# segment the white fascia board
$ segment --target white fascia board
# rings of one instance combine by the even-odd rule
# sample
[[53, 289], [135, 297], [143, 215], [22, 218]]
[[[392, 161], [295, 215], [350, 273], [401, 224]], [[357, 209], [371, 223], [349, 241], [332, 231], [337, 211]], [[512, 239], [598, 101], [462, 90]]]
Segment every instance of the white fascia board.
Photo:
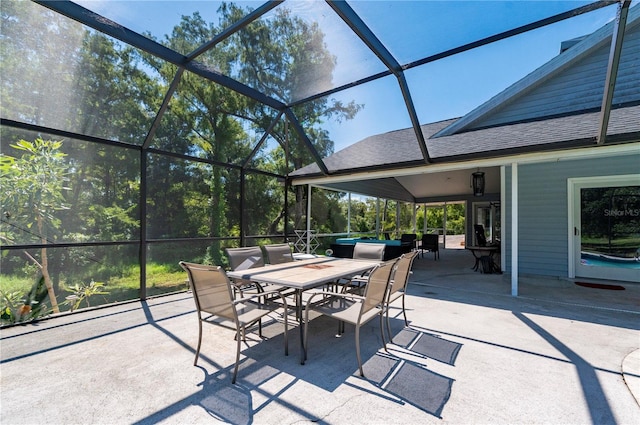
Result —
[[471, 161], [427, 165], [414, 167], [346, 174], [334, 176], [295, 178], [291, 181], [294, 186], [310, 184], [316, 186], [320, 186], [324, 184], [356, 181], [426, 174], [486, 167], [495, 167], [514, 164], [526, 164], [552, 162], [580, 159], [598, 158], [625, 155], [640, 155], [640, 141], [637, 142], [607, 146], [599, 146], [561, 151], [541, 152], [522, 154]]

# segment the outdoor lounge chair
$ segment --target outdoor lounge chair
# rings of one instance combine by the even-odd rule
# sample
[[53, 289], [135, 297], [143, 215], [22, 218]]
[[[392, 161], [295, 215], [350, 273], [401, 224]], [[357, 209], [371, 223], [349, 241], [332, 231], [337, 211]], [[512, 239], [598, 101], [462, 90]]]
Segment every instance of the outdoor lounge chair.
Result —
[[281, 244], [273, 244], [265, 245], [262, 247], [264, 250], [266, 255], [266, 259], [269, 264], [278, 264], [295, 261], [294, 260], [291, 247], [288, 243]]
[[[308, 346], [308, 338], [309, 312], [313, 311], [339, 320], [339, 335], [343, 335], [345, 322], [355, 325], [356, 355], [361, 376], [364, 376], [360, 352], [359, 335], [361, 326], [378, 316], [380, 320], [380, 327], [383, 344], [386, 351], [383, 327], [383, 315], [385, 302], [391, 274], [397, 260], [392, 260], [374, 268], [369, 275], [364, 296], [346, 293], [326, 292], [319, 292], [312, 295], [308, 301], [305, 311], [304, 330], [304, 360], [307, 360]], [[322, 298], [314, 305], [316, 296]]]
[[[231, 248], [225, 248], [229, 261], [230, 266], [233, 271], [250, 269], [251, 268], [261, 267], [265, 265], [262, 249], [258, 246], [251, 247]], [[255, 288], [258, 293], [265, 293], [265, 285], [255, 281], [234, 279], [233, 282], [237, 291], [243, 296], [243, 292], [250, 289]], [[268, 285], [268, 289], [282, 291], [285, 287], [273, 285]], [[291, 250], [287, 244], [287, 248], [291, 254]]]
[[[263, 245], [262, 248], [266, 255], [265, 259], [268, 264], [280, 264], [294, 261], [292, 250], [290, 245], [286, 243], [281, 244], [273, 244]], [[272, 285], [274, 284], [268, 286], [274, 290], [284, 291], [287, 289], [279, 285]], [[291, 295], [293, 291], [286, 292], [282, 293], [286, 295]]]
[[426, 251], [433, 252], [434, 256], [434, 260], [439, 259], [439, 235], [435, 234], [425, 234], [422, 236], [420, 248], [421, 252], [421, 257], [424, 258], [424, 252]]
[[397, 261], [391, 280], [386, 303], [386, 323], [390, 342], [393, 342], [390, 326], [389, 315], [390, 304], [402, 297], [402, 311], [404, 318], [405, 326], [409, 326], [406, 314], [405, 303], [405, 297], [406, 289], [409, 279], [414, 261], [418, 254], [417, 250], [412, 252], [403, 254]]
[[[198, 343], [193, 366], [197, 365], [202, 339], [202, 323], [204, 322], [230, 328], [235, 329], [237, 342], [235, 366], [231, 383], [235, 383], [238, 371], [241, 341], [245, 340], [246, 328], [257, 323], [260, 337], [262, 337], [262, 318], [282, 306], [279, 305], [269, 306], [258, 301], [264, 299], [263, 295], [280, 296], [285, 313], [287, 309], [286, 299], [279, 292], [255, 294], [247, 297], [235, 299], [232, 285], [222, 267], [204, 265], [184, 262], [180, 262], [181, 267], [187, 272], [198, 315], [199, 332]], [[288, 314], [283, 314], [285, 355], [288, 355]]]

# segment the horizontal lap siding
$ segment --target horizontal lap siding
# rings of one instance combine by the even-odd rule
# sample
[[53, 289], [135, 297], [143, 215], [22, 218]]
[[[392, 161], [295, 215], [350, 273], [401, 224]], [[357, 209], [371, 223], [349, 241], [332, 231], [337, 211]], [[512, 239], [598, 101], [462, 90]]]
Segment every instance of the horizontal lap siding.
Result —
[[567, 246], [566, 238], [567, 214], [566, 163], [554, 163], [519, 166], [519, 213], [519, 265], [520, 273], [527, 274], [536, 274], [556, 276], [567, 273]]
[[[582, 60], [573, 64], [568, 68], [538, 83], [527, 92], [522, 94], [512, 101], [504, 104], [499, 111], [474, 124], [477, 128], [576, 112], [601, 107], [610, 47], [606, 45]], [[640, 25], [636, 25], [625, 36], [613, 100], [614, 105], [637, 101], [640, 97], [640, 85], [638, 81], [640, 71]]]
[[[518, 165], [519, 183], [518, 193], [519, 199], [519, 273], [525, 275], [540, 275], [562, 277], [568, 277], [568, 229], [567, 182], [568, 178], [633, 174], [640, 173], [640, 149], [637, 155], [584, 160], [561, 161], [549, 163]], [[506, 268], [511, 271], [511, 222], [510, 218], [511, 208], [511, 167], [507, 167], [505, 200], [506, 214], [505, 220], [507, 241], [506, 250]]]

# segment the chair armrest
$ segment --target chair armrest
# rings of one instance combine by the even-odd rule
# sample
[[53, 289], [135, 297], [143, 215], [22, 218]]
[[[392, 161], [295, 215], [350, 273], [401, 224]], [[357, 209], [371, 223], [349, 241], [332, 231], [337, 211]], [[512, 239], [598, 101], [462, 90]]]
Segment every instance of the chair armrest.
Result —
[[351, 277], [345, 278], [339, 278], [338, 277], [337, 282], [343, 281], [350, 282], [355, 280], [360, 281], [367, 281], [368, 279], [369, 272], [366, 272], [361, 274], [355, 275]]
[[282, 292], [277, 290], [273, 290], [269, 291], [266, 291], [255, 294], [251, 294], [251, 295], [236, 299], [232, 302], [235, 304], [250, 301], [257, 298], [262, 298], [266, 295], [278, 295], [282, 299], [285, 310], [287, 309], [287, 304], [286, 299]]
[[307, 306], [311, 305], [312, 303], [312, 299], [318, 295], [337, 297], [342, 298], [346, 298], [356, 300], [363, 300], [366, 298], [362, 296], [349, 293], [341, 293], [329, 291], [320, 291], [322, 292], [317, 292], [312, 295], [311, 296], [307, 301]]

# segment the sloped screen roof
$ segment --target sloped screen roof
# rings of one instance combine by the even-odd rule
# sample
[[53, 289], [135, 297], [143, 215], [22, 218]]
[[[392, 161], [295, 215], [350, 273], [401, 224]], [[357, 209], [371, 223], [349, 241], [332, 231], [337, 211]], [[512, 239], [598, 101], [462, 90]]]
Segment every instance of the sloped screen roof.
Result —
[[[2, 105], [3, 124], [33, 125], [108, 142], [130, 144], [141, 147], [286, 174], [314, 162], [320, 173], [331, 173], [338, 168], [322, 159], [367, 137], [405, 129], [406, 148], [427, 163], [431, 156], [422, 124], [442, 122], [463, 115], [558, 54], [561, 43], [594, 31], [616, 17], [616, 1], [586, 2], [571, 1], [453, 2], [422, 1], [267, 1], [263, 2], [119, 1], [2, 2], [4, 47], [8, 60], [3, 68], [4, 97], [21, 92], [26, 109]], [[210, 111], [202, 114], [200, 123], [233, 125], [245, 129], [244, 150], [217, 151], [198, 139], [198, 128], [184, 128], [182, 142], [166, 139], [180, 124], [182, 107], [199, 108], [209, 98], [220, 99], [213, 119]], [[100, 91], [109, 92], [106, 82], [83, 81], [83, 67], [97, 65], [101, 54], [119, 56], [124, 78], [128, 78], [130, 89], [115, 99], [100, 98]], [[139, 104], [138, 116], [119, 116], [119, 103]], [[36, 81], [58, 80], [55, 87], [36, 87], [24, 78], [30, 76]], [[290, 159], [276, 170], [264, 164], [281, 155]], [[102, 34], [107, 42], [99, 47], [86, 34]], [[38, 51], [38, 63], [30, 62], [25, 53]], [[111, 126], [97, 125], [107, 113]], [[80, 59], [81, 50], [89, 55]]]

